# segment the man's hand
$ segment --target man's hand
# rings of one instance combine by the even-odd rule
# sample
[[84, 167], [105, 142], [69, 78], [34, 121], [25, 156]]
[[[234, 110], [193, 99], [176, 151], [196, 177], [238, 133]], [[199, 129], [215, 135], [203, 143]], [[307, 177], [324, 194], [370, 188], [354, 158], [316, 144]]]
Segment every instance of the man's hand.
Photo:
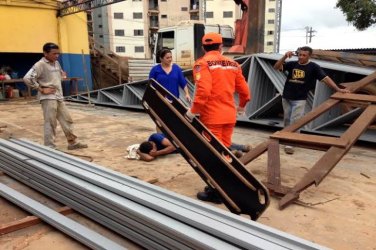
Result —
[[159, 155], [157, 151], [158, 150], [153, 149], [149, 152], [149, 156], [150, 155], [154, 157], [157, 157]]
[[188, 94], [186, 94], [185, 97], [188, 103], [192, 103], [190, 102], [192, 101], [190, 95]]
[[191, 121], [194, 119], [192, 118], [194, 118], [198, 115], [193, 113], [192, 113], [190, 109], [186, 112], [185, 116]]
[[49, 95], [47, 94], [55, 94], [56, 90], [55, 88], [49, 87], [43, 87], [45, 88], [39, 87], [39, 92], [40, 90], [41, 94]]
[[63, 79], [66, 79], [67, 77], [67, 73], [65, 71], [61, 70], [61, 75]]
[[245, 113], [245, 107], [242, 107], [238, 106], [237, 109], [237, 115], [244, 115]]
[[285, 53], [285, 57], [287, 58], [291, 58], [294, 54], [294, 52], [293, 51], [289, 51]]

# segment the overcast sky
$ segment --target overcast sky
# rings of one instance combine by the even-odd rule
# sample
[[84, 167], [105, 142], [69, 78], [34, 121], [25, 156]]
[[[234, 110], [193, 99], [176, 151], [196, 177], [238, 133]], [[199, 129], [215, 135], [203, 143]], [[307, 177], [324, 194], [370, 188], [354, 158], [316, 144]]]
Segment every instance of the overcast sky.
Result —
[[280, 53], [283, 53], [289, 50], [297, 50], [295, 48], [306, 45], [306, 31], [305, 27], [311, 27], [316, 31], [312, 38], [312, 42], [307, 45], [315, 49], [330, 49], [353, 48], [376, 48], [376, 27], [374, 26], [364, 31], [359, 31], [345, 20], [346, 18], [340, 9], [335, 8], [337, 0], [282, 0], [282, 25], [281, 30]]

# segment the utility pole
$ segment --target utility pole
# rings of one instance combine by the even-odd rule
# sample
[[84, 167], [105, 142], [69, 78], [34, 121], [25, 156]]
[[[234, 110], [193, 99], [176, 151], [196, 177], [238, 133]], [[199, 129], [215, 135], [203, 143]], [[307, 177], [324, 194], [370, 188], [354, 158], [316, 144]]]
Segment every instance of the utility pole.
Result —
[[311, 43], [312, 39], [312, 37], [316, 36], [313, 34], [317, 32], [318, 31], [312, 30], [312, 27], [305, 26], [307, 27], [305, 27], [306, 31], [306, 44]]

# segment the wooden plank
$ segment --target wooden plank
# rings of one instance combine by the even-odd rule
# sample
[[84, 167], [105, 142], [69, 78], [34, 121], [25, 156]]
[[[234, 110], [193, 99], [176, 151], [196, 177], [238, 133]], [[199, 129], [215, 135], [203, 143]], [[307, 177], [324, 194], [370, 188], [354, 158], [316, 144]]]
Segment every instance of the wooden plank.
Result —
[[376, 70], [375, 72], [365, 77], [358, 81], [354, 82], [343, 83], [340, 85], [347, 87], [351, 92], [355, 92], [360, 89], [375, 81], [376, 81]]
[[280, 186], [281, 184], [280, 162], [279, 141], [274, 139], [273, 139], [272, 139], [269, 144], [267, 154], [268, 154], [267, 163], [267, 178], [268, 188], [273, 190]]
[[252, 161], [258, 157], [265, 152], [268, 148], [269, 141], [266, 141], [258, 145], [254, 148], [242, 156], [239, 160], [245, 165]]
[[365, 102], [376, 103], [376, 96], [374, 95], [355, 94], [349, 93], [343, 94], [345, 93], [339, 93], [337, 92], [331, 96], [331, 98], [341, 100], [345, 100], [358, 101]]
[[370, 105], [359, 117], [347, 130], [340, 138], [346, 139], [350, 143], [345, 148], [341, 148], [334, 146], [330, 148], [303, 177], [279, 202], [279, 207], [283, 208], [295, 200], [299, 198], [300, 192], [305, 189], [314, 184], [318, 186], [321, 182], [330, 172], [347, 152], [349, 151], [352, 146], [361, 135], [367, 128], [376, 118], [376, 105]]
[[[13, 222], [12, 222], [2, 225], [0, 225], [0, 235], [3, 235], [9, 233], [28, 227], [39, 224], [41, 222], [43, 222], [36, 216], [28, 216], [24, 218]], [[58, 209], [56, 211], [64, 215], [66, 215], [70, 214], [74, 212], [70, 207], [65, 206]]]
[[347, 146], [349, 142], [345, 139], [343, 138], [339, 138], [323, 136], [306, 134], [296, 133], [292, 132], [278, 131], [270, 136], [270, 138], [274, 139], [278, 139], [282, 141], [289, 141], [306, 144], [310, 144], [328, 146], [335, 146], [343, 148]]

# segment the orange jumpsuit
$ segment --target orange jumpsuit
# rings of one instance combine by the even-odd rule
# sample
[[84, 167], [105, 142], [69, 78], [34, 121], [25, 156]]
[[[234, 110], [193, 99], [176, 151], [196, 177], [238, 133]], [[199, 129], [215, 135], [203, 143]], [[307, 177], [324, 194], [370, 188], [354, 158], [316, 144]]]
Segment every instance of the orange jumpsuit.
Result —
[[238, 63], [224, 56], [218, 51], [209, 51], [202, 57], [196, 61], [193, 70], [193, 75], [196, 87], [195, 95], [190, 112], [200, 115], [200, 119], [207, 128], [228, 148], [231, 144], [231, 137], [236, 121], [236, 114], [237, 116], [234, 94], [236, 91], [239, 95], [239, 106], [244, 107], [251, 97], [251, 94], [242, 72], [241, 68]]

